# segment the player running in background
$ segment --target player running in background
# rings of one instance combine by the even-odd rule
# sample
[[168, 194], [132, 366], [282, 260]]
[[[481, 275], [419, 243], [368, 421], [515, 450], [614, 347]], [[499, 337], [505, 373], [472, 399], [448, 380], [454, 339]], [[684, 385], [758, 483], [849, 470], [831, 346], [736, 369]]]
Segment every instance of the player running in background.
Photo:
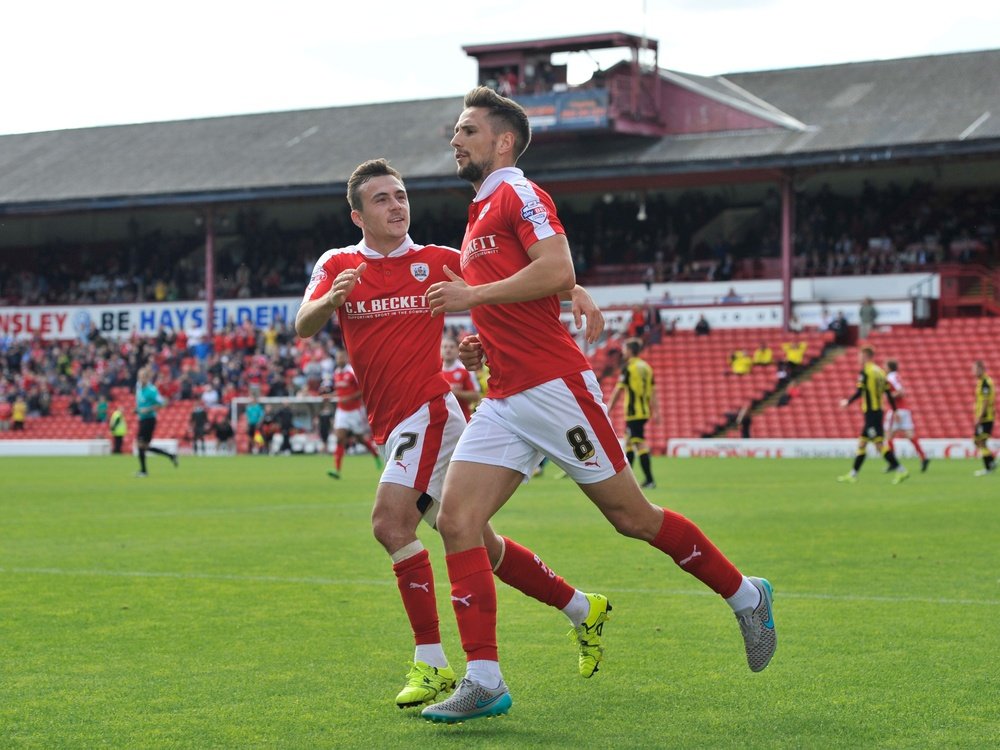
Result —
[[[415, 245], [408, 234], [409, 206], [401, 175], [382, 158], [360, 164], [347, 183], [352, 220], [363, 232], [363, 240], [355, 246], [329, 251], [318, 259], [295, 322], [301, 337], [313, 336], [336, 314], [362, 390], [375, 439], [387, 461], [377, 490], [372, 517], [374, 535], [390, 556], [416, 645], [413, 665], [395, 702], [401, 707], [414, 706], [436, 699], [454, 686], [455, 677], [442, 648], [431, 559], [415, 533], [421, 517], [434, 528], [446, 469], [456, 443], [467, 423], [442, 373], [441, 351], [444, 317], [432, 317], [425, 295], [430, 285], [460, 271], [460, 253], [448, 247]], [[602, 657], [601, 628], [610, 606], [604, 596], [576, 591], [525, 547], [485, 529], [490, 571], [509, 585], [563, 612], [576, 629], [592, 634], [578, 650], [579, 671], [586, 678], [596, 672]], [[572, 294], [577, 325], [586, 316], [588, 341], [595, 341], [603, 328], [603, 317], [587, 293], [577, 287]]]
[[983, 360], [978, 360], [974, 363], [973, 372], [976, 378], [974, 443], [979, 450], [985, 468], [976, 471], [975, 476], [984, 476], [996, 471], [996, 459], [988, 444], [990, 439], [995, 418], [995, 389], [993, 380], [987, 373]]
[[140, 470], [135, 476], [140, 477], [148, 477], [146, 453], [150, 452], [165, 456], [170, 459], [176, 469], [178, 465], [178, 459], [177, 455], [150, 445], [156, 428], [158, 410], [167, 404], [152, 381], [152, 369], [148, 366], [144, 366], [137, 372], [136, 399], [136, 411], [138, 415], [138, 426], [137, 445]]
[[343, 459], [350, 440], [354, 439], [360, 441], [374, 457], [377, 468], [382, 469], [382, 460], [372, 440], [361, 388], [346, 351], [338, 350], [335, 357], [335, 367], [333, 375], [333, 384], [337, 405], [333, 420], [333, 425], [336, 441], [334, 456], [334, 469], [327, 472], [330, 477], [340, 479]]
[[458, 358], [458, 345], [454, 338], [445, 337], [441, 343], [442, 372], [458, 402], [467, 421], [471, 418], [472, 409], [481, 399], [478, 378], [464, 366]]
[[886, 377], [887, 389], [892, 398], [894, 406], [887, 416], [888, 448], [894, 453], [894, 441], [897, 436], [902, 436], [910, 441], [921, 460], [921, 472], [926, 472], [930, 462], [925, 453], [915, 433], [915, 428], [911, 410], [907, 405], [907, 395], [898, 368], [898, 362], [892, 358], [886, 361]]
[[424, 709], [421, 715], [432, 721], [455, 722], [508, 712], [512, 701], [498, 663], [496, 593], [483, 534], [491, 517], [504, 505], [541, 457], [545, 454], [574, 480], [621, 534], [647, 541], [726, 599], [737, 615], [751, 669], [762, 670], [770, 660], [776, 644], [769, 583], [745, 577], [689, 519], [649, 503], [638, 486], [613, 429], [592, 366], [559, 319], [558, 293], [574, 287], [575, 277], [569, 246], [551, 198], [514, 166], [531, 139], [527, 115], [520, 105], [483, 86], [468, 93], [452, 141], [459, 174], [476, 190], [462, 247], [463, 280], [449, 272], [450, 281], [434, 284], [427, 295], [434, 314], [469, 309], [479, 335], [463, 338], [459, 354], [469, 367], [484, 352], [490, 365], [489, 395], [480, 404], [457, 447], [448, 471], [438, 524], [444, 540], [454, 608], [468, 667], [465, 676], [452, 698]]
[[886, 444], [884, 438], [884, 415], [882, 407], [883, 396], [889, 401], [890, 407], [896, 409], [892, 395], [888, 392], [885, 373], [874, 361], [874, 351], [872, 347], [865, 346], [859, 352], [859, 361], [861, 366], [856, 389], [852, 396], [841, 400], [840, 405], [844, 409], [856, 400], [861, 399], [861, 409], [864, 417], [864, 421], [852, 469], [849, 473], [838, 477], [839, 482], [855, 483], [860, 469], [865, 460], [867, 447], [869, 441], [880, 451], [893, 474], [892, 484], [898, 484], [908, 478], [908, 472], [898, 462], [890, 445]]
[[654, 386], [654, 377], [652, 367], [638, 356], [642, 349], [642, 342], [636, 338], [625, 341], [626, 360], [607, 411], [612, 412], [621, 395], [625, 393], [625, 416], [627, 447], [626, 455], [629, 465], [633, 465], [634, 458], [637, 454], [644, 476], [643, 489], [654, 489], [656, 485], [651, 471], [650, 450], [645, 438], [645, 425], [651, 418], [654, 422], [658, 420], [658, 412]]

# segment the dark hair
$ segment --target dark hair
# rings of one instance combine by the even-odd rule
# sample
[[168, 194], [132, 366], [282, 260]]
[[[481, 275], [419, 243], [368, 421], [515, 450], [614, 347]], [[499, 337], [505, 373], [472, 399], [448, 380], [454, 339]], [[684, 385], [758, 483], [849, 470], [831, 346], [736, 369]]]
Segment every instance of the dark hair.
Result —
[[886, 366], [888, 370], [893, 372], [898, 370], [898, 362], [894, 359], [890, 359], [886, 361]]
[[396, 169], [390, 166], [388, 160], [383, 157], [362, 162], [352, 173], [347, 183], [347, 199], [351, 208], [355, 210], [362, 210], [361, 187], [373, 178], [380, 176], [392, 176], [402, 181], [402, 176]]
[[464, 108], [483, 108], [489, 110], [489, 120], [495, 131], [500, 132], [511, 132], [514, 136], [515, 161], [522, 155], [529, 145], [531, 137], [530, 125], [527, 114], [521, 105], [511, 99], [503, 96], [486, 86], [480, 86], [468, 92], [464, 99]]
[[637, 357], [641, 351], [643, 347], [643, 345], [641, 341], [637, 339], [630, 339], [625, 342], [625, 345], [629, 352], [632, 357]]
[[861, 353], [870, 358], [874, 356], [874, 348], [870, 346], [866, 346], [861, 349]]

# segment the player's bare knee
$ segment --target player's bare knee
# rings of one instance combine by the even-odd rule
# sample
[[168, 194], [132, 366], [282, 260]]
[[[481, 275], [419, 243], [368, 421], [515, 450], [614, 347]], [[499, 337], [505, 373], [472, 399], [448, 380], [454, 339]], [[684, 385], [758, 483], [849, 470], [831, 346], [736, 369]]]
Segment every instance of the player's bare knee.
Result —
[[413, 541], [416, 531], [407, 524], [401, 523], [399, 519], [379, 514], [373, 514], [372, 521], [372, 529], [375, 539], [390, 553]]

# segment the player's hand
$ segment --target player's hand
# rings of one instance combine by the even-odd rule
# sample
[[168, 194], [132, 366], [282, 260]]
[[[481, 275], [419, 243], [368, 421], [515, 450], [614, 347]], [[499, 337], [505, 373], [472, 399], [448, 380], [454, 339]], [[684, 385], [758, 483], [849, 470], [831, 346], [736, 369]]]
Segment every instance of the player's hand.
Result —
[[444, 271], [451, 281], [437, 282], [429, 288], [427, 297], [432, 316], [436, 317], [446, 312], [457, 312], [471, 309], [475, 304], [473, 289], [459, 276], [452, 271], [448, 266], [444, 266]]
[[585, 339], [588, 344], [595, 344], [605, 328], [605, 320], [602, 312], [587, 291], [580, 286], [576, 286], [571, 292], [572, 313], [577, 330], [583, 328], [583, 318], [586, 317], [586, 324]]
[[367, 267], [367, 263], [363, 262], [357, 267], [352, 269], [346, 269], [339, 274], [335, 279], [333, 285], [327, 295], [327, 301], [337, 309], [341, 306], [360, 280], [361, 275]]
[[466, 369], [470, 371], [476, 371], [482, 368], [484, 357], [483, 349], [478, 335], [470, 335], [463, 338], [459, 345], [458, 350], [459, 358]]

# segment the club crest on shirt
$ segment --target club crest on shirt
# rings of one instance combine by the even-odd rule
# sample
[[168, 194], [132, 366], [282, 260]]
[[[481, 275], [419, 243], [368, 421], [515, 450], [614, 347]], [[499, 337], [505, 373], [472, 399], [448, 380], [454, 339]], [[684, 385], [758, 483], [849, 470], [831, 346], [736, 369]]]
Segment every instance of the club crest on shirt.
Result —
[[425, 281], [429, 276], [429, 266], [425, 263], [413, 263], [410, 267], [412, 276], [419, 282]]
[[482, 208], [478, 214], [477, 221], [482, 220], [489, 210], [491, 206], [491, 202], [487, 202]]
[[524, 205], [521, 211], [521, 215], [524, 220], [529, 221], [536, 225], [540, 226], [547, 222], [547, 211], [544, 205], [538, 200], [532, 200]]

